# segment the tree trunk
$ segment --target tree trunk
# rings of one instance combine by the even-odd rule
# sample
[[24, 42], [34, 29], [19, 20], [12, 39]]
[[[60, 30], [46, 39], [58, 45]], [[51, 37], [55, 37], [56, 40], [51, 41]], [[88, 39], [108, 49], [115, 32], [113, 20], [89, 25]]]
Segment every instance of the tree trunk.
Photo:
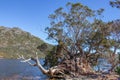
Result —
[[66, 60], [57, 66], [53, 67], [52, 67], [47, 70], [43, 67], [42, 66], [39, 61], [38, 57], [30, 59], [32, 60], [36, 63], [35, 67], [36, 65], [42, 72], [43, 73], [48, 76], [54, 78], [52, 77], [57, 78], [65, 78], [65, 76], [77, 76], [81, 74], [86, 74], [84, 75], [89, 74], [94, 74], [94, 72], [91, 67], [88, 63], [87, 60], [83, 59], [82, 61], [82, 63], [78, 57], [77, 60], [78, 61], [72, 60]]
[[47, 70], [41, 65], [39, 60], [37, 56], [36, 58], [32, 58], [30, 59], [36, 62], [36, 66], [43, 72], [41, 73], [48, 74], [49, 70]]
[[[63, 76], [60, 76], [63, 75], [64, 74], [61, 68], [60, 70], [57, 66], [49, 68], [48, 70], [46, 69], [41, 65], [39, 60], [37, 56], [36, 58], [31, 58], [31, 60], [33, 60], [36, 64], [33, 66], [37, 66], [42, 72], [44, 74], [50, 77], [56, 77], [60, 78], [58, 77], [63, 78]], [[61, 75], [59, 76], [60, 73]]]

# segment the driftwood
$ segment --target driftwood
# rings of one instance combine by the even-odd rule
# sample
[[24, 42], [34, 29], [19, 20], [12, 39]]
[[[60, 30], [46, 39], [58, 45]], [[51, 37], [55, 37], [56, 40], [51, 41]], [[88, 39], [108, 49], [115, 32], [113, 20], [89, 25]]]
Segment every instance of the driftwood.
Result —
[[[119, 75], [117, 75], [114, 73], [108, 74], [100, 72], [96, 73], [94, 71], [91, 67], [89, 62], [84, 58], [79, 58], [79, 57], [71, 59], [67, 59], [63, 61], [56, 66], [52, 67], [48, 69], [45, 69], [41, 64], [37, 55], [37, 54], [36, 52], [36, 57], [32, 58], [34, 57], [32, 57], [28, 59], [27, 59], [22, 55], [18, 55], [19, 57], [20, 60], [21, 58], [21, 62], [25, 62], [33, 66], [37, 66], [41, 71], [42, 73], [50, 77], [51, 78], [58, 78], [56, 79], [60, 78], [64, 79], [68, 79], [68, 80], [72, 78], [75, 78], [75, 80], [80, 80], [77, 78], [81, 78], [85, 80], [118, 80], [120, 79]], [[33, 61], [34, 63], [34, 64], [30, 62]]]
[[[44, 74], [52, 78], [64, 78], [69, 76], [70, 77], [75, 77], [81, 74], [94, 74], [94, 72], [90, 66], [87, 62], [88, 61], [82, 60], [81, 62], [79, 58], [77, 58], [77, 61], [73, 60], [66, 60], [59, 64], [57, 65], [59, 66], [52, 67], [48, 69], [45, 69], [41, 64], [37, 55], [37, 54], [36, 52], [36, 57], [34, 58], [30, 57], [32, 58], [26, 59], [25, 59], [23, 55], [21, 57], [19, 54], [19, 59], [22, 59], [21, 62], [25, 62], [33, 66], [37, 66], [42, 72]], [[35, 62], [34, 63], [34, 64], [30, 62], [31, 61]]]
[[[44, 68], [41, 64], [37, 55], [37, 54], [36, 52], [36, 57], [34, 58], [32, 57], [28, 59], [24, 58], [24, 56], [23, 55], [19, 56], [21, 55], [17, 55], [20, 57], [17, 59], [22, 59], [21, 62], [25, 62], [33, 66], [37, 66], [42, 72], [44, 74], [50, 77], [60, 78], [64, 78], [64, 74], [63, 70], [57, 67], [57, 66], [49, 68], [48, 70]], [[31, 61], [35, 62], [34, 63], [34, 64], [30, 62]]]

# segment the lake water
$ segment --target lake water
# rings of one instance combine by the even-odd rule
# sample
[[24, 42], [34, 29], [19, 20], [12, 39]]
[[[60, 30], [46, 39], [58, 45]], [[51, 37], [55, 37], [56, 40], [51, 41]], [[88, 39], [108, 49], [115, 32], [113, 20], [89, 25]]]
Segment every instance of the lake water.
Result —
[[[12, 59], [0, 59], [0, 80], [17, 80], [15, 79], [20, 80], [24, 80], [22, 79], [29, 80], [44, 80], [48, 78], [43, 74], [42, 73], [37, 67], [30, 66], [29, 64], [20, 62], [20, 60]], [[41, 61], [42, 64], [43, 62], [43, 60], [39, 60]]]
[[[20, 62], [20, 60], [12, 59], [0, 59], [0, 80], [44, 80], [48, 79], [46, 75], [42, 74], [42, 72], [36, 67], [30, 66], [30, 65], [26, 63]], [[105, 70], [109, 69], [107, 68], [111, 66], [109, 65], [106, 67], [102, 65], [103, 66], [98, 66], [102, 69], [101, 70], [105, 69]], [[106, 65], [106, 63], [104, 59], [100, 59], [101, 62], [105, 62]], [[43, 64], [43, 59], [40, 60], [41, 64]], [[93, 68], [96, 69], [98, 69], [98, 67]]]

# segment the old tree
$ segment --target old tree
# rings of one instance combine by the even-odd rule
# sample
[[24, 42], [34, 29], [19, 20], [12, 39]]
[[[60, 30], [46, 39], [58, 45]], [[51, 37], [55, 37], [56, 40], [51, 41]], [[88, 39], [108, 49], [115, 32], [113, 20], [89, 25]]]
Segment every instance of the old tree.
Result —
[[[104, 22], [100, 19], [98, 19], [98, 16], [102, 16], [101, 15], [104, 10], [105, 9], [93, 10], [92, 10], [86, 6], [85, 6], [80, 3], [74, 3], [76, 4], [71, 3], [67, 3], [66, 6], [66, 8], [58, 8], [54, 13], [49, 16], [50, 22], [51, 27], [47, 27], [46, 30], [48, 34], [48, 39], [51, 39], [55, 41], [57, 45], [52, 48], [52, 50], [47, 51], [47, 53], [45, 59], [45, 66], [49, 67], [48, 68], [48, 70], [44, 69], [41, 65], [38, 59], [38, 57], [29, 59], [35, 61], [35, 64], [28, 63], [34, 66], [38, 66], [43, 73], [51, 77], [64, 77], [67, 75], [74, 77], [83, 74], [94, 74], [95, 72], [92, 68], [98, 64], [98, 59], [103, 58], [107, 59], [110, 64], [112, 65], [110, 69], [110, 71], [114, 71], [115, 67], [119, 64], [119, 60], [116, 55], [120, 48], [120, 20], [113, 21], [109, 22]], [[45, 44], [41, 46], [38, 48], [46, 48], [46, 46]], [[27, 62], [30, 60], [25, 60], [23, 61]], [[24, 57], [20, 57], [23, 58], [24, 60]], [[43, 49], [41, 50], [44, 51]]]

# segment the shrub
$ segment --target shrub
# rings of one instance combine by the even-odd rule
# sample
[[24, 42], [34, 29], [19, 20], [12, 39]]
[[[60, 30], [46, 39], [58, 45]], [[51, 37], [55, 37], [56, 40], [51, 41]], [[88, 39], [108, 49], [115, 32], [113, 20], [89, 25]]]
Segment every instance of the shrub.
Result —
[[116, 67], [115, 71], [119, 76], [120, 74], [120, 67]]

